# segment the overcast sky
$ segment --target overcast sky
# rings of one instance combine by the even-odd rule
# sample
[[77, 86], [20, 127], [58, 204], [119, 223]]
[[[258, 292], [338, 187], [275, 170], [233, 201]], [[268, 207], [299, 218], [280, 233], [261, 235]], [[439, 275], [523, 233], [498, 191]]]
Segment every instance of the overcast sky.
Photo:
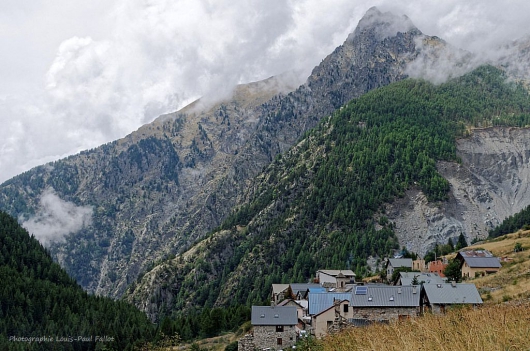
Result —
[[346, 38], [369, 7], [376, 5], [382, 9], [408, 15], [418, 28], [426, 34], [440, 36], [453, 45], [474, 51], [491, 50], [500, 44], [530, 34], [530, 1], [446, 0], [384, 0], [367, 2], [358, 0], [110, 0], [1, 0], [0, 5], [0, 130], [0, 182], [35, 166], [123, 137], [163, 113], [173, 111], [209, 92], [221, 91], [232, 84], [250, 82], [295, 69], [304, 76]]

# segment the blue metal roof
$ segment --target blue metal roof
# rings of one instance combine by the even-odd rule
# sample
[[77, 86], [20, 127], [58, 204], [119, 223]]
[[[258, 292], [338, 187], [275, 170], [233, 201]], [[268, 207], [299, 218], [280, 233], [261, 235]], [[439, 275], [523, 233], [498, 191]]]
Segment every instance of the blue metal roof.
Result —
[[324, 293], [326, 292], [326, 288], [321, 287], [319, 288], [309, 288], [309, 292], [312, 293]]
[[329, 292], [325, 293], [316, 293], [310, 292], [308, 298], [309, 304], [309, 308], [308, 313], [311, 315], [315, 315], [329, 308], [334, 305], [334, 300], [350, 300], [351, 296], [351, 293], [333, 293]]

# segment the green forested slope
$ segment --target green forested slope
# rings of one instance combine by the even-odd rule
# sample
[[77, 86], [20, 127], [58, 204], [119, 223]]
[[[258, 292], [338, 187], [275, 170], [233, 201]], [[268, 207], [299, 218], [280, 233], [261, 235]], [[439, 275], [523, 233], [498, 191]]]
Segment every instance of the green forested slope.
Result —
[[193, 306], [210, 306], [257, 303], [267, 299], [271, 283], [306, 281], [319, 268], [337, 269], [351, 268], [361, 275], [365, 272], [366, 258], [370, 255], [385, 255], [398, 246], [391, 224], [379, 210], [382, 204], [402, 195], [407, 188], [418, 185], [431, 201], [444, 201], [450, 185], [436, 170], [436, 160], [457, 161], [455, 139], [466, 135], [467, 125], [482, 126], [500, 125], [523, 126], [530, 124], [530, 100], [523, 86], [508, 82], [502, 71], [486, 65], [467, 75], [438, 86], [423, 81], [407, 80], [378, 89], [350, 102], [311, 131], [291, 150], [277, 159], [255, 180], [247, 197], [247, 203], [236, 210], [211, 237], [198, 244], [192, 254], [164, 263], [164, 270], [156, 270], [152, 274], [163, 271], [166, 279], [149, 298], [142, 294], [142, 281], [131, 288], [130, 300], [138, 302], [150, 298], [149, 312], [166, 314]]
[[498, 237], [507, 234], [515, 232], [521, 229], [530, 229], [530, 205], [521, 211], [507, 218], [498, 226], [489, 232], [489, 236], [492, 238]]
[[[131, 349], [135, 342], [147, 341], [153, 337], [154, 329], [144, 314], [124, 301], [116, 301], [106, 298], [91, 296], [82, 290], [50, 256], [37, 240], [20, 227], [16, 220], [0, 211], [0, 350], [91, 350], [104, 348], [119, 350]], [[73, 342], [67, 341], [34, 343], [10, 341], [11, 336], [19, 338], [39, 337], [72, 338]], [[107, 342], [96, 342], [95, 336], [108, 336]], [[93, 337], [93, 341], [76, 341], [79, 336]]]

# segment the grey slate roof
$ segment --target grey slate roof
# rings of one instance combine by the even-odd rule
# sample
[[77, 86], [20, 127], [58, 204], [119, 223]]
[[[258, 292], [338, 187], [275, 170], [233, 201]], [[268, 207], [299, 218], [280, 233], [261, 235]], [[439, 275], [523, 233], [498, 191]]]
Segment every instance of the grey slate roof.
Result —
[[457, 255], [457, 257], [461, 257], [471, 268], [500, 268], [501, 266], [499, 259], [491, 254], [488, 250], [469, 250], [467, 251], [460, 251]]
[[424, 282], [424, 284], [439, 284], [444, 283], [444, 279], [443, 279], [436, 273], [430, 273], [410, 272], [400, 272], [400, 279], [401, 285], [411, 285], [415, 275], [419, 283]]
[[295, 325], [298, 323], [297, 310], [296, 306], [277, 306], [273, 307], [269, 306], [252, 306], [251, 322], [253, 326], [260, 325]]
[[458, 284], [454, 287], [449, 283], [436, 285], [436, 284], [423, 286], [424, 291], [428, 299], [431, 304], [482, 304], [483, 302], [477, 289], [474, 284]]
[[405, 267], [412, 268], [412, 259], [410, 258], [393, 258], [389, 259], [389, 264], [394, 268]]
[[[367, 286], [367, 293], [362, 295], [356, 295], [354, 291], [351, 293], [350, 302], [350, 306], [354, 307], [418, 307], [420, 304], [420, 287], [406, 286]], [[390, 300], [392, 296], [394, 300]]]
[[308, 298], [309, 304], [308, 313], [311, 315], [315, 315], [329, 308], [334, 305], [334, 300], [349, 300], [351, 296], [351, 293], [340, 293], [320, 292], [314, 293], [310, 291]]

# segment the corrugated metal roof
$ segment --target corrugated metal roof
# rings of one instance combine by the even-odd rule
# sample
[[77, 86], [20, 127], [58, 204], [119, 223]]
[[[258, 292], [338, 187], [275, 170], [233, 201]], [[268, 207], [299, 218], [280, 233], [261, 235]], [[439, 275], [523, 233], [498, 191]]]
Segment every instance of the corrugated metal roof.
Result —
[[428, 299], [431, 304], [482, 304], [483, 302], [474, 284], [457, 284], [453, 287], [449, 282], [445, 284], [433, 285], [424, 285], [423, 288]]
[[431, 273], [409, 272], [400, 272], [400, 277], [401, 285], [412, 285], [413, 278], [416, 276], [419, 283], [424, 282], [424, 284], [440, 284], [445, 282], [437, 273]]
[[412, 259], [410, 258], [391, 258], [390, 260], [389, 258], [389, 263], [393, 268], [404, 267], [412, 268]]
[[501, 266], [499, 259], [496, 257], [464, 257], [465, 262], [472, 268], [500, 268]]
[[320, 287], [318, 288], [310, 288], [308, 289], [310, 293], [324, 293], [326, 292], [326, 288]]
[[366, 295], [358, 295], [352, 294], [349, 300], [352, 307], [418, 307], [420, 304], [420, 288], [411, 286], [368, 286], [367, 293]]
[[316, 293], [310, 292], [308, 297], [309, 307], [308, 313], [311, 315], [316, 315], [334, 305], [334, 300], [349, 300], [351, 297], [351, 293], [329, 293], [331, 292], [323, 293]]
[[297, 308], [294, 306], [252, 306], [251, 321], [252, 325], [295, 325], [298, 323], [297, 312]]

